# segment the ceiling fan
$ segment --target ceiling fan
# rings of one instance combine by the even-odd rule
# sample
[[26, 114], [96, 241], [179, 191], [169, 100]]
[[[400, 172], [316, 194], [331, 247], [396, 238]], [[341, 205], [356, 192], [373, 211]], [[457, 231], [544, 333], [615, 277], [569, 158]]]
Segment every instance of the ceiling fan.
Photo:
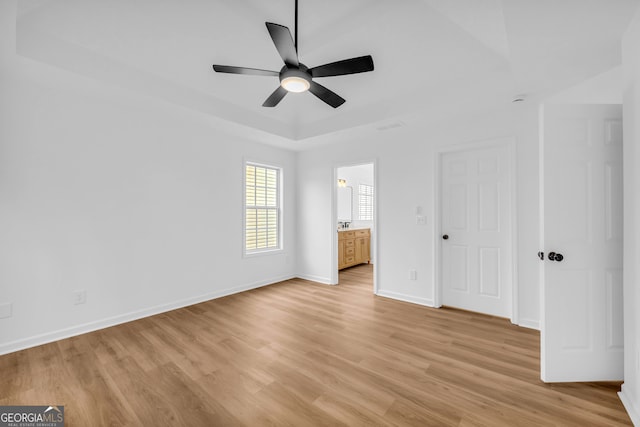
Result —
[[266, 107], [275, 107], [284, 97], [289, 92], [302, 92], [309, 91], [321, 100], [334, 108], [340, 107], [346, 100], [314, 80], [314, 78], [346, 75], [370, 71], [374, 69], [373, 60], [370, 55], [347, 59], [311, 68], [299, 62], [297, 49], [298, 43], [298, 0], [295, 0], [295, 41], [292, 37], [288, 27], [270, 22], [265, 23], [273, 42], [285, 65], [280, 71], [275, 71], [243, 67], [220, 65], [213, 65], [213, 69], [217, 72], [236, 74], [267, 76], [279, 76], [280, 85], [265, 101], [261, 106]]

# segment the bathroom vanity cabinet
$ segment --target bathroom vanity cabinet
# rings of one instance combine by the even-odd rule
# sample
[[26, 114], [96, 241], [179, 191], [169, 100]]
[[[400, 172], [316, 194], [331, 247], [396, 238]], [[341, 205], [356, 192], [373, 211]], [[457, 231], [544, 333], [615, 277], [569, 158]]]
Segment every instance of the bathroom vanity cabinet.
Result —
[[371, 236], [370, 229], [366, 229], [342, 230], [338, 231], [338, 268], [339, 270], [356, 265], [370, 262], [370, 240]]

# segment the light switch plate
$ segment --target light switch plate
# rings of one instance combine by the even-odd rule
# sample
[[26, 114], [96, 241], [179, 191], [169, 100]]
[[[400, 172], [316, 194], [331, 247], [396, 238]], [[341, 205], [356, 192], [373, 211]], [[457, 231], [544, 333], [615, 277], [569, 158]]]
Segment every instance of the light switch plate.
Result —
[[0, 319], [4, 318], [8, 318], [12, 316], [12, 303], [7, 303], [5, 304], [0, 304]]

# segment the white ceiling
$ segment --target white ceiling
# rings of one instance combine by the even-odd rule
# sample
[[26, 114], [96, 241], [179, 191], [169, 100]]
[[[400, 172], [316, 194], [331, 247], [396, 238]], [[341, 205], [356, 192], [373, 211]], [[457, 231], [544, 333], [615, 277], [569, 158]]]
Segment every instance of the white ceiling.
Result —
[[309, 67], [371, 53], [375, 64], [374, 72], [318, 80], [348, 101], [335, 110], [308, 93], [288, 95], [275, 109], [261, 108], [262, 101], [279, 85], [276, 77], [243, 76], [213, 73], [212, 63], [278, 70], [283, 66], [264, 24], [266, 20], [293, 28], [293, 0], [20, 0], [17, 27], [17, 52], [21, 55], [189, 108], [250, 130], [297, 141], [363, 125], [375, 126], [410, 115], [437, 116], [456, 109], [462, 101], [469, 109], [508, 104], [516, 94], [546, 95], [615, 67], [620, 63], [620, 38], [640, 0], [328, 0], [320, 1], [300, 0], [299, 31], [299, 59]]

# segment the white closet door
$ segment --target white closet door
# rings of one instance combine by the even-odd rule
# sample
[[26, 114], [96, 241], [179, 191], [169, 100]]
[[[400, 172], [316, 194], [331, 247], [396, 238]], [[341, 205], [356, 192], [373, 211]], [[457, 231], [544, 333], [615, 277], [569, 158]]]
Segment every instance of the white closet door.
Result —
[[443, 154], [441, 166], [441, 195], [442, 253], [443, 305], [504, 317], [511, 317], [511, 295], [512, 277], [511, 273], [510, 180], [510, 171], [508, 147], [498, 146]]

